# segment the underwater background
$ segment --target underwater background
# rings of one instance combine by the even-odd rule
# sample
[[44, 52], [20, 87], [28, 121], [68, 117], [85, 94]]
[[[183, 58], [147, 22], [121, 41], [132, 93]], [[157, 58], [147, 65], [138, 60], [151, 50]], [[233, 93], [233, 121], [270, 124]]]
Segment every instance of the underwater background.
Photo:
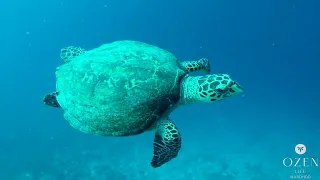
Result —
[[[312, 167], [287, 167], [283, 164], [284, 158], [291, 158], [295, 163], [297, 158], [320, 159], [319, 125], [320, 121], [320, 77], [319, 73], [320, 47], [320, 1], [312, 0], [246, 0], [242, 1], [230, 0], [93, 0], [42, 0], [0, 0], [0, 7], [0, 60], [0, 84], [1, 110], [0, 141], [0, 180], [201, 180], [287, 180], [295, 177], [320, 180], [320, 167], [314, 163]], [[42, 100], [45, 94], [55, 90], [55, 68], [64, 62], [59, 58], [60, 49], [70, 45], [90, 49], [118, 40], [139, 40], [168, 50], [181, 60], [197, 60], [203, 57], [210, 59], [212, 73], [227, 73], [244, 87], [246, 93], [217, 103], [185, 106], [178, 108], [170, 116], [180, 130], [183, 140], [182, 148], [177, 158], [162, 166], [155, 169], [150, 166], [152, 155], [153, 131], [131, 137], [103, 137], [85, 134], [72, 128], [64, 118], [61, 110], [43, 105]], [[295, 149], [296, 144], [304, 144], [308, 151], [303, 155], [296, 154]]]

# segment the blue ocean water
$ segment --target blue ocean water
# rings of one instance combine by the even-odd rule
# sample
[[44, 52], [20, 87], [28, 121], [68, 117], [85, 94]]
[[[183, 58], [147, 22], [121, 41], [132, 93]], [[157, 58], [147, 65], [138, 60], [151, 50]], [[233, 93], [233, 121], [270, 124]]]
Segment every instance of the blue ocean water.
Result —
[[[0, 58], [1, 107], [0, 146], [0, 180], [188, 180], [287, 180], [296, 177], [320, 180], [320, 168], [317, 163], [320, 158], [319, 128], [320, 114], [319, 74], [320, 46], [320, 2], [315, 0], [305, 1], [298, 0], [268, 1], [203, 0], [193, 1], [187, 0], [163, 1], [137, 0], [95, 0], [91, 1], [53, 0], [41, 1], [1, 0], [0, 5]], [[210, 59], [213, 73], [228, 73], [244, 87], [245, 94], [216, 103], [185, 106], [178, 109], [171, 114], [171, 118], [180, 129], [183, 140], [182, 148], [177, 158], [156, 169], [151, 167], [153, 132], [148, 132], [137, 136], [124, 138], [102, 137], [86, 134], [74, 129], [65, 121], [61, 110], [45, 106], [42, 101], [44, 95], [55, 90], [55, 68], [64, 62], [59, 58], [60, 49], [70, 45], [91, 49], [113, 41], [127, 39], [136, 40], [159, 46], [173, 53], [181, 60], [196, 60], [203, 57]], [[301, 156], [295, 152], [296, 144], [304, 144], [308, 150]]]

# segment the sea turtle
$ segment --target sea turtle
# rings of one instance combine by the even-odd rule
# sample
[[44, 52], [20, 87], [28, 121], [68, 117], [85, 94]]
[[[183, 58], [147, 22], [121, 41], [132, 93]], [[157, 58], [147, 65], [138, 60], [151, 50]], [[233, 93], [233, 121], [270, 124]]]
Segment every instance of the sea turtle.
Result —
[[64, 117], [74, 128], [86, 133], [107, 136], [127, 136], [136, 135], [151, 130], [155, 130], [153, 157], [151, 163], [153, 168], [159, 167], [177, 156], [181, 146], [181, 136], [175, 124], [170, 120], [169, 115], [178, 106], [196, 103], [219, 101], [242, 92], [243, 88], [226, 74], [214, 74], [202, 76], [188, 76], [190, 72], [202, 70], [210, 74], [210, 67], [208, 59], [201, 59], [197, 61], [188, 61], [180, 63], [174, 55], [167, 51], [155, 46], [140, 42], [127, 40], [113, 42], [88, 51], [81, 48], [72, 46], [62, 49], [60, 56], [66, 62], [56, 69], [56, 92], [45, 95], [44, 103], [50, 106], [62, 108], [64, 112]]

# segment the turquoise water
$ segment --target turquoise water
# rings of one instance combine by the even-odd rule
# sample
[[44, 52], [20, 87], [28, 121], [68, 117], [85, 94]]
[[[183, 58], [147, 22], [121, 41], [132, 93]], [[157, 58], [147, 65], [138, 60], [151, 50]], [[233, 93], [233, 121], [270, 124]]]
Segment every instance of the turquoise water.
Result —
[[[208, 180], [288, 180], [301, 175], [305, 179], [320, 180], [320, 167], [315, 165], [320, 156], [319, 130], [320, 112], [319, 78], [320, 40], [319, 1], [312, 0], [308, 1], [293, 0], [289, 1], [261, 1], [247, 0], [243, 1], [209, 0], [189, 1], [191, 0], [161, 1], [139, 0], [135, 1], [125, 0], [101, 0], [89, 1], [53, 0], [41, 1], [1, 0], [0, 5], [0, 18], [1, 22], [0, 37], [1, 56], [0, 67], [1, 96], [0, 157], [0, 180]], [[178, 109], [172, 113], [171, 118], [180, 129], [183, 140], [182, 148], [178, 157], [156, 170], [151, 167], [153, 132], [148, 132], [135, 137], [119, 138], [101, 137], [82, 133], [72, 128], [64, 119], [61, 110], [45, 106], [42, 102], [43, 95], [55, 90], [55, 68], [64, 62], [59, 58], [60, 48], [72, 45], [90, 49], [105, 43], [124, 39], [137, 40], [159, 46], [173, 53], [181, 60], [196, 60], [203, 57], [210, 59], [213, 73], [228, 73], [244, 87], [245, 93], [241, 96], [233, 97], [217, 103], [186, 106]], [[295, 152], [296, 144], [304, 144], [308, 150], [301, 156]]]

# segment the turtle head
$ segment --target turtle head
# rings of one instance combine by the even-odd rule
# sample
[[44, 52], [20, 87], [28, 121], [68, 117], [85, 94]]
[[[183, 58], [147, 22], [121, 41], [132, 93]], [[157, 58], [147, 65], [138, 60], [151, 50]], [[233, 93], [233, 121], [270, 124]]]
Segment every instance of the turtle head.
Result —
[[65, 63], [69, 62], [75, 58], [85, 53], [85, 50], [83, 48], [79, 47], [70, 46], [68, 47], [62, 48], [60, 54], [60, 58], [64, 60]]
[[225, 74], [218, 74], [213, 76], [216, 76], [214, 81], [210, 83], [210, 88], [212, 88], [213, 92], [211, 93], [211, 97], [214, 97], [209, 101], [221, 100], [241, 93], [244, 91], [242, 87], [235, 81], [231, 79], [229, 75]]
[[182, 82], [181, 97], [181, 104], [189, 104], [201, 102], [216, 102], [241, 93], [244, 91], [243, 89], [236, 81], [232, 80], [228, 74], [211, 74], [213, 75], [201, 76], [193, 77], [189, 76]]

